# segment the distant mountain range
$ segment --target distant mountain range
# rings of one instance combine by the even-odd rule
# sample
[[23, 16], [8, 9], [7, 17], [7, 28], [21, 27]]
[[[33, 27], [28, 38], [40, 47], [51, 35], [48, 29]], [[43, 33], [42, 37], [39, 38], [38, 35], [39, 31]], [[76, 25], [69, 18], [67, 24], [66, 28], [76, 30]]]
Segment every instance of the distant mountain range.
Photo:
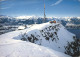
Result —
[[[40, 17], [35, 17], [37, 16], [29, 17], [29, 15], [27, 19], [27, 17], [21, 18], [23, 17], [12, 17], [0, 15], [0, 24], [11, 25], [16, 25], [29, 24], [35, 24], [35, 23], [39, 24], [43, 23], [43, 21], [44, 19]], [[50, 21], [51, 19], [46, 18], [46, 22]]]
[[[0, 15], [0, 24], [3, 25], [3, 24], [6, 25], [16, 25], [29, 24], [35, 24], [35, 23], [39, 24], [43, 23], [44, 19], [45, 18], [34, 16], [24, 16], [12, 17], [4, 15]], [[57, 20], [55, 21], [60, 22], [65, 26], [66, 24], [67, 23], [80, 24], [80, 17], [65, 17], [61, 18], [55, 17], [51, 17], [53, 18], [46, 18], [46, 19], [45, 23], [46, 22], [53, 20]]]

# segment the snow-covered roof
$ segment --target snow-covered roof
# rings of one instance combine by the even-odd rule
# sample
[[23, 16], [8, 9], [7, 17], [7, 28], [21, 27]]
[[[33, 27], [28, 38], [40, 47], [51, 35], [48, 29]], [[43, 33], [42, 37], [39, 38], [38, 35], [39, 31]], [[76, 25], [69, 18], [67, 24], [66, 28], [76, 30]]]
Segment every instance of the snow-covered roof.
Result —
[[25, 26], [20, 26], [19, 25], [18, 30], [22, 30], [25, 29]]

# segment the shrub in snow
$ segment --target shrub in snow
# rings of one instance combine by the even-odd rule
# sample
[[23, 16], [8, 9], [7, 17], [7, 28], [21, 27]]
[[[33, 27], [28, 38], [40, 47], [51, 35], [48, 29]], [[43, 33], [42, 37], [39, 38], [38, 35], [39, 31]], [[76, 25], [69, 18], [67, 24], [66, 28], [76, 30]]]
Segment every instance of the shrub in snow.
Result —
[[[25, 32], [22, 36], [21, 40], [26, 41], [28, 41], [34, 43], [39, 40], [37, 39], [39, 38], [36, 38], [32, 33], [29, 37]], [[26, 34], [26, 38], [25, 36]]]
[[80, 43], [79, 39], [78, 39], [74, 36], [73, 35], [74, 41], [70, 43], [68, 41], [68, 44], [65, 48], [66, 52], [65, 50], [65, 54], [72, 55], [70, 56], [75, 57], [80, 56]]
[[[57, 38], [59, 40], [57, 33], [57, 31], [60, 29], [58, 27], [54, 26], [50, 26], [40, 31], [42, 35], [46, 40], [50, 40], [50, 38], [53, 42], [54, 39], [56, 42]], [[55, 32], [54, 30], [55, 28]]]
[[[50, 26], [43, 29], [39, 31], [42, 35], [43, 38], [44, 36], [45, 40], [49, 40], [47, 41], [51, 40], [54, 41], [54, 39], [56, 43], [58, 39], [59, 40], [57, 33], [59, 29], [56, 25], [54, 26]], [[40, 36], [41, 35], [39, 35], [35, 32], [31, 33], [30, 35], [26, 34], [27, 33], [22, 34], [22, 36], [21, 40], [26, 41], [32, 42], [33, 43], [37, 43], [35, 42], [39, 40], [40, 41], [41, 41]], [[41, 43], [42, 42], [38, 43], [41, 44]], [[55, 30], [54, 31], [54, 29], [55, 29]]]
[[20, 35], [22, 36], [21, 40], [26, 41], [27, 41], [26, 35], [27, 37], [26, 33]]

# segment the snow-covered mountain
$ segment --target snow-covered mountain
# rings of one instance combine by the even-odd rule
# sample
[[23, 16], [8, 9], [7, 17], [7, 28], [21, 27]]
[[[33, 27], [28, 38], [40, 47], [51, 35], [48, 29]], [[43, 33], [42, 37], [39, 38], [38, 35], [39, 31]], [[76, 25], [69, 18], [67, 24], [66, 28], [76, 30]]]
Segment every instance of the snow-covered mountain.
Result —
[[17, 19], [38, 19], [40, 17], [36, 16], [32, 15], [34, 16], [20, 16], [14, 17]]
[[[13, 17], [2, 15], [0, 15], [0, 26], [1, 24], [8, 25], [16, 25], [29, 24], [35, 24], [35, 23], [39, 24], [43, 23], [43, 20], [44, 18], [36, 16], [21, 16]], [[65, 27], [66, 23], [70, 23], [68, 22], [76, 24], [80, 24], [80, 17], [61, 17], [63, 18], [59, 17], [53, 17], [49, 18], [50, 17], [46, 18], [46, 22], [53, 20], [57, 20], [55, 21], [62, 23]]]
[[[20, 57], [18, 56], [25, 57], [70, 57], [64, 54], [61, 54], [64, 53], [66, 51], [65, 48], [69, 42], [75, 41], [73, 39], [73, 38], [75, 35], [67, 31], [64, 26], [58, 23], [52, 23], [52, 24], [48, 22], [49, 23], [37, 24], [36, 24], [32, 26], [31, 27], [24, 30], [20, 30], [12, 32], [6, 33], [2, 35], [0, 35], [0, 56], [5, 57]], [[62, 53], [60, 53], [61, 51]], [[22, 40], [24, 41], [21, 41]], [[25, 41], [27, 42], [24, 42]], [[32, 43], [29, 43], [30, 42]], [[35, 44], [32, 44], [33, 43]], [[42, 47], [43, 46], [45, 47]], [[46, 47], [48, 48], [45, 48]]]
[[[0, 26], [1, 24], [4, 25], [2, 24], [7, 25], [16, 25], [29, 24], [35, 24], [36, 23], [41, 24], [43, 22], [43, 18], [35, 16], [25, 16], [13, 17], [5, 16], [1, 15], [0, 18]], [[50, 20], [46, 19], [46, 22]]]

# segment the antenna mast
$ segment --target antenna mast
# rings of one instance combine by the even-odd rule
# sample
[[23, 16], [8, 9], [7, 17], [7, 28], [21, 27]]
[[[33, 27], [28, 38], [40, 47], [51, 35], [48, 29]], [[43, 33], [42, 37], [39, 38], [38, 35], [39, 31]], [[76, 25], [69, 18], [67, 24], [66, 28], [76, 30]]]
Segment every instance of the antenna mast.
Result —
[[45, 0], [44, 3], [44, 22], [46, 21], [45, 18], [46, 20], [45, 9]]

